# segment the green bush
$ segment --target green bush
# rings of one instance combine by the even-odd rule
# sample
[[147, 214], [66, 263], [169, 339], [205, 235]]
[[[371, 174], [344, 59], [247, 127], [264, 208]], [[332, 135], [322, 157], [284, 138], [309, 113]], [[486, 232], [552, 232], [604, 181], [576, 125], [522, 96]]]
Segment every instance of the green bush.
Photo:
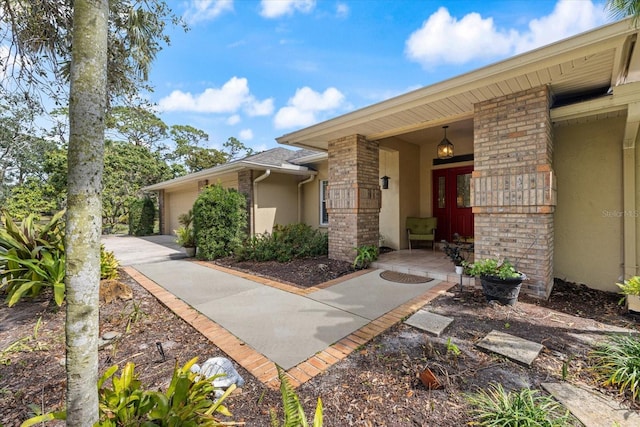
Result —
[[[196, 357], [181, 367], [175, 366], [171, 381], [165, 392], [147, 390], [143, 388], [134, 371], [135, 365], [129, 361], [123, 369], [120, 377], [114, 376], [119, 366], [114, 365], [105, 372], [98, 382], [99, 405], [100, 421], [95, 425], [99, 427], [144, 426], [217, 426], [222, 425], [215, 415], [232, 416], [222, 403], [236, 387], [232, 384], [221, 397], [214, 401], [213, 397], [215, 389], [212, 383], [213, 378], [204, 378], [190, 371], [191, 366], [197, 361]], [[66, 411], [37, 416], [26, 421], [21, 426], [26, 427], [53, 420], [66, 418]], [[231, 421], [223, 425], [238, 425]], [[110, 378], [110, 388], [105, 385]]]
[[640, 338], [630, 335], [613, 335], [606, 341], [598, 344], [594, 350], [590, 353], [590, 359], [593, 363], [592, 368], [601, 379], [605, 386], [614, 386], [619, 388], [620, 394], [627, 391], [631, 393], [633, 400], [637, 401], [640, 393]]
[[297, 223], [284, 226], [276, 225], [271, 233], [261, 234], [248, 239], [245, 244], [238, 248], [234, 253], [238, 259], [242, 260], [265, 261], [275, 260], [281, 262], [286, 262], [298, 258], [304, 258], [325, 255], [328, 253], [328, 234], [321, 231], [314, 229], [310, 226], [302, 223]]
[[549, 396], [539, 395], [537, 390], [527, 389], [521, 389], [520, 391], [506, 392], [500, 384], [491, 384], [488, 391], [482, 390], [478, 393], [467, 396], [469, 403], [473, 406], [471, 410], [475, 425], [495, 427], [519, 427], [523, 426], [542, 427], [556, 427], [580, 425], [562, 405]]
[[3, 225], [0, 229], [0, 292], [5, 293], [7, 302], [10, 307], [15, 304], [23, 297], [35, 297], [39, 295], [43, 288], [52, 288], [54, 299], [57, 305], [61, 305], [64, 299], [65, 285], [64, 286], [65, 265], [63, 217], [64, 210], [54, 215], [47, 223], [41, 224], [35, 220], [35, 215], [29, 214], [18, 226], [7, 213], [3, 213]]
[[154, 231], [155, 213], [155, 206], [153, 200], [148, 196], [141, 199], [137, 199], [130, 204], [129, 211], [129, 235], [140, 236], [152, 235]]
[[247, 224], [246, 199], [244, 195], [233, 189], [226, 189], [216, 184], [205, 188], [200, 194], [193, 205], [193, 225], [199, 258], [210, 260], [230, 255], [243, 241]]

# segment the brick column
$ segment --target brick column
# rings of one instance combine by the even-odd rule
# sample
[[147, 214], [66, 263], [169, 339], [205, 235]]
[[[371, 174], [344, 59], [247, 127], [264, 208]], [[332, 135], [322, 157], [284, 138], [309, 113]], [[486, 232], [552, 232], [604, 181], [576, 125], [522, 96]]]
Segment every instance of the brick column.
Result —
[[553, 251], [554, 223], [553, 218], [556, 202], [556, 187], [552, 164], [552, 127], [549, 114], [550, 98], [549, 89], [545, 86], [490, 100], [475, 105], [474, 120], [474, 171], [472, 177], [472, 202], [475, 226], [475, 259], [495, 256], [506, 257], [528, 276], [529, 280], [523, 283], [522, 291], [536, 297], [547, 298], [553, 286]]
[[251, 226], [250, 226], [253, 222], [253, 170], [243, 170], [238, 173], [238, 192], [246, 196], [247, 223], [245, 231], [249, 235], [251, 231]]
[[334, 259], [353, 261], [356, 254], [354, 248], [364, 245], [378, 245], [379, 229], [379, 215], [381, 204], [381, 198], [379, 180], [379, 150], [378, 143], [369, 141], [362, 135], [353, 135], [331, 141], [328, 145], [328, 158], [329, 176], [327, 192], [327, 209], [329, 216], [329, 258]]

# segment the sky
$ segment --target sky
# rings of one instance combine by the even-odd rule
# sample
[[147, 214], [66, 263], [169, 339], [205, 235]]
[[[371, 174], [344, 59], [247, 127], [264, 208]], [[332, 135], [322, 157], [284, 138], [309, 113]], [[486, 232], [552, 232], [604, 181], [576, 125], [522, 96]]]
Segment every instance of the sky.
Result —
[[277, 146], [276, 137], [441, 81], [612, 22], [601, 1], [585, 0], [459, 0], [451, 1], [411, 0], [167, 0], [175, 15], [183, 17], [190, 29], [169, 28], [171, 43], [158, 54], [149, 77], [155, 91], [148, 96], [157, 106], [159, 115], [167, 125], [190, 125], [209, 133], [208, 147], [219, 148], [231, 136], [259, 152]]

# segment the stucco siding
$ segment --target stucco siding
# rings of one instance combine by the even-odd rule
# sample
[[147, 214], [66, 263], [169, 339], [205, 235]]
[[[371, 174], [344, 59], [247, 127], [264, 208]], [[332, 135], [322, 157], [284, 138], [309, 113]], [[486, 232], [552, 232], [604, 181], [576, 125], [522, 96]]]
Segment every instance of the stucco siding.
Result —
[[320, 223], [320, 181], [328, 179], [328, 165], [327, 161], [316, 163], [317, 164], [308, 165], [318, 172], [314, 180], [309, 183], [302, 185], [301, 192], [301, 207], [300, 218], [302, 222], [314, 228], [320, 228], [327, 229], [327, 225], [321, 226]]
[[267, 232], [271, 232], [275, 224], [279, 224], [284, 225], [297, 222], [297, 199], [297, 185], [301, 178], [300, 176], [279, 174], [274, 173], [264, 180], [257, 183], [257, 188], [254, 189], [254, 196], [257, 207], [255, 210], [255, 234], [261, 234]]
[[572, 126], [557, 126], [554, 130], [554, 167], [557, 177], [557, 204], [555, 216], [554, 276], [568, 281], [586, 284], [594, 288], [616, 292], [615, 282], [619, 280], [621, 274], [623, 239], [622, 146], [625, 119], [606, 119]]

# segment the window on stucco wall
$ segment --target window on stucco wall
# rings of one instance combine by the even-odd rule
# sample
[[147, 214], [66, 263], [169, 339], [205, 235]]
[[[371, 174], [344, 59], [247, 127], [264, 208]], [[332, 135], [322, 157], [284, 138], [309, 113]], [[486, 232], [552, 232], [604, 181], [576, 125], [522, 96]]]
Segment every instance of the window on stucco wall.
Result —
[[320, 225], [329, 225], [328, 214], [326, 204], [326, 193], [328, 184], [328, 180], [320, 180], [320, 204], [319, 202], [320, 209]]

